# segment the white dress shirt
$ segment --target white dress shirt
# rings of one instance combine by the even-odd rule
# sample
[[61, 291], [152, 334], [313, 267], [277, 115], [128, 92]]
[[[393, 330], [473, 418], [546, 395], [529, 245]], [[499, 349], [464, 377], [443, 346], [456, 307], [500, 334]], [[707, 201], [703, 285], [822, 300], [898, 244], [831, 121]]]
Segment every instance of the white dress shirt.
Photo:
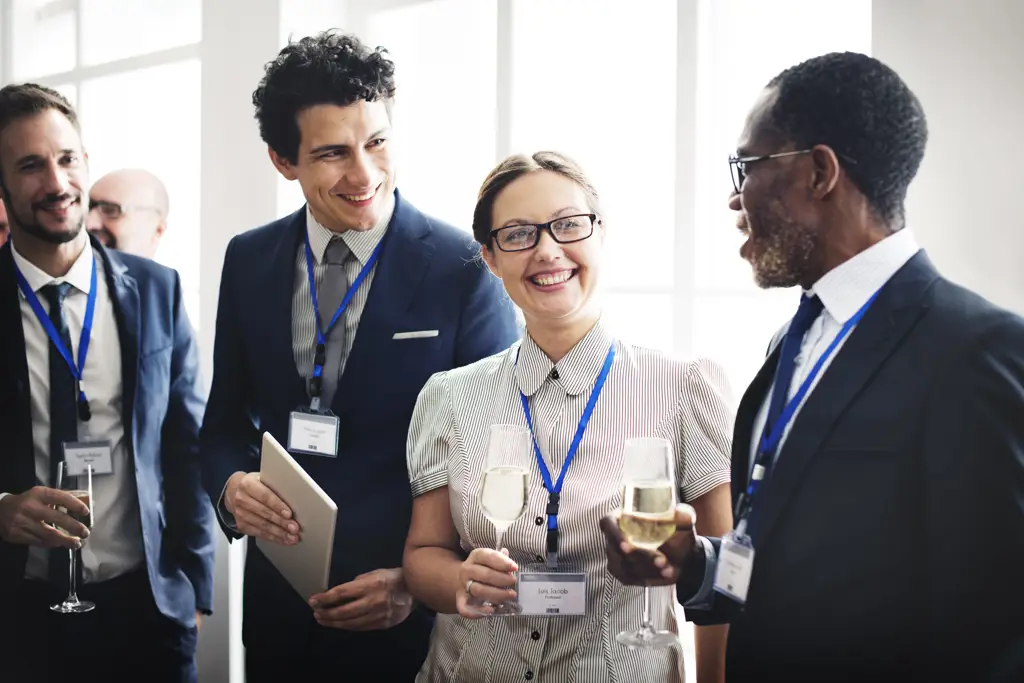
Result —
[[[88, 583], [108, 580], [133, 569], [143, 563], [145, 559], [137, 490], [122, 419], [123, 391], [120, 343], [114, 309], [105, 280], [102, 260], [94, 256], [92, 247], [88, 244], [64, 278], [53, 278], [25, 259], [12, 244], [12, 254], [16, 265], [33, 291], [37, 293], [43, 309], [49, 312], [49, 303], [39, 292], [46, 284], [66, 282], [73, 286], [64, 302], [65, 316], [76, 362], [90, 284], [92, 264], [96, 262], [98, 287], [91, 338], [83, 374], [82, 388], [90, 403], [91, 419], [87, 422], [78, 421], [78, 441], [94, 440], [109, 441], [112, 445], [113, 474], [93, 476], [94, 526], [81, 551], [84, 581]], [[36, 481], [40, 486], [50, 486], [49, 337], [24, 295], [19, 291], [21, 313], [28, 370]], [[26, 578], [48, 580], [48, 549], [30, 547], [26, 567]]]
[[[835, 339], [842, 328], [920, 249], [911, 231], [903, 228], [831, 270], [818, 280], [806, 294], [819, 297], [823, 305], [823, 310], [804, 335], [795, 363], [787, 400], [793, 398], [820, 357]], [[700, 536], [707, 558], [704, 580], [701, 590], [686, 603], [691, 609], [705, 606], [711, 598], [717, 559], [713, 547], [708, 540]], [[824, 363], [784, 431], [776, 452], [776, 458], [784, 457], [784, 447], [786, 439], [799, 411], [813, 395], [813, 391], [844, 344], [856, 330], [855, 325]], [[750, 445], [749, 468], [753, 468], [766, 420], [771, 396], [774, 390], [774, 381], [767, 391], [754, 421]], [[789, 325], [775, 337], [778, 342]]]

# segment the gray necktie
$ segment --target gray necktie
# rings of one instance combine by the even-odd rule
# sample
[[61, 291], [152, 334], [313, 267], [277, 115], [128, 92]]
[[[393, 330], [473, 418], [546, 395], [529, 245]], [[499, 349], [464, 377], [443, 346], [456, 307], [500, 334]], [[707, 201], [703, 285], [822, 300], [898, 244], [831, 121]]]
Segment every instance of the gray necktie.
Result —
[[[337, 238], [330, 242], [325, 252], [326, 269], [318, 291], [318, 300], [321, 323], [321, 329], [325, 329], [330, 322], [345, 296], [349, 287], [349, 282], [344, 269], [345, 262], [352, 254], [343, 239]], [[321, 401], [321, 409], [328, 409], [333, 399], [340, 375], [341, 361], [345, 345], [345, 324], [343, 315], [326, 335], [326, 360], [323, 373]]]

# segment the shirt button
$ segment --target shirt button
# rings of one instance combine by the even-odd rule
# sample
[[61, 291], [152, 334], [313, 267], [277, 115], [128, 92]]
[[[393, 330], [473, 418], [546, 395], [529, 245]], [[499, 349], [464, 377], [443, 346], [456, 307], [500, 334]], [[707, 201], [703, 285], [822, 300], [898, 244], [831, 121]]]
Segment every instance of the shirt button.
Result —
[[538, 554], [535, 558], [537, 562], [544, 562], [544, 557], [539, 555]]
[[540, 639], [540, 633], [534, 630], [531, 634], [531, 639], [536, 641]]
[[535, 524], [538, 525], [538, 526], [543, 524], [543, 518], [539, 516], [535, 518]]
[[551, 374], [551, 378], [554, 380], [558, 380], [560, 377], [559, 372], [558, 374], [557, 368], [553, 368]]
[[527, 681], [532, 680], [534, 676], [533, 672], [528, 670], [525, 674], [524, 676]]

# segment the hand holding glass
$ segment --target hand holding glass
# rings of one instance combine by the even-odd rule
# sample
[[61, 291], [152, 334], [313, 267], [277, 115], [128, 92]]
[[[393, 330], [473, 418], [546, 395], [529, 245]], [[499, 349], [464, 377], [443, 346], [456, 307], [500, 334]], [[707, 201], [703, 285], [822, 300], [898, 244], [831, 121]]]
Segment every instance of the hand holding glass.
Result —
[[[70, 474], [68, 462], [62, 462], [58, 464], [57, 479], [57, 488], [66, 492], [77, 498], [89, 508], [88, 514], [83, 517], [71, 516], [91, 530], [94, 524], [92, 474], [92, 465], [87, 465], [85, 474], [75, 476]], [[50, 606], [50, 610], [61, 613], [82, 613], [90, 611], [95, 608], [94, 602], [80, 601], [77, 596], [76, 575], [76, 567], [79, 550], [69, 549], [69, 592], [67, 597], [62, 603]], [[65, 508], [57, 508], [63, 513], [70, 514]]]
[[[510, 425], [491, 425], [488, 446], [482, 473], [479, 500], [483, 514], [494, 525], [496, 534], [495, 549], [501, 553], [504, 532], [526, 511], [529, 465], [533, 456], [531, 432], [525, 427]], [[479, 606], [481, 613], [493, 616], [505, 616], [519, 614], [521, 609], [517, 601], [494, 604], [471, 600], [470, 604], [474, 607]]]
[[[622, 480], [623, 490], [619, 525], [624, 537], [635, 546], [648, 550], [657, 550], [675, 531], [675, 516], [676, 494], [674, 475], [674, 455], [670, 441], [658, 438], [629, 439], [625, 445]], [[661, 649], [674, 646], [677, 641], [676, 633], [655, 630], [651, 622], [650, 586], [644, 586], [644, 601], [643, 624], [639, 630], [620, 632], [616, 637], [617, 642], [634, 648]]]

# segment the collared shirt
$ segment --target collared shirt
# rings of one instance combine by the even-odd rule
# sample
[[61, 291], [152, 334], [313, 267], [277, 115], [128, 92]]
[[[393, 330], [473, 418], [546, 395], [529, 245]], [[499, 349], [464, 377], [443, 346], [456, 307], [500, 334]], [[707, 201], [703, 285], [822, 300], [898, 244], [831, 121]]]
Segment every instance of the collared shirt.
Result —
[[[806, 294], [819, 297], [824, 307], [822, 312], [805, 333], [795, 364], [787, 400], [792, 399], [808, 376], [817, 361], [837, 336], [841, 329], [920, 249], [911, 231], [903, 228], [831, 270], [818, 280]], [[780, 458], [783, 454], [785, 441], [800, 409], [812, 395], [813, 391], [831, 363], [856, 328], [843, 339], [823, 365], [783, 433], [782, 439], [776, 451]], [[770, 398], [774, 388], [774, 382], [766, 394], [755, 420], [750, 447], [750, 461], [752, 467], [765, 424]]]
[[[723, 369], [709, 360], [682, 361], [616, 340], [616, 356], [581, 443], [564, 480], [558, 517], [560, 565], [580, 567], [587, 575], [587, 616], [579, 617], [466, 620], [457, 615], [438, 615], [432, 637], [430, 653], [417, 680], [473, 682], [523, 680], [527, 673], [541, 681], [596, 683], [608, 681], [682, 681], [681, 664], [675, 650], [653, 651], [628, 650], [614, 640], [616, 633], [642, 625], [643, 588], [623, 586], [608, 573], [604, 539], [598, 521], [621, 506], [622, 449], [627, 438], [661, 436], [672, 442], [676, 458], [676, 477], [683, 501], [692, 501], [730, 480], [730, 446], [734, 412]], [[418, 400], [408, 439], [408, 469], [414, 497], [447, 485], [452, 517], [464, 551], [495, 545], [495, 528], [483, 515], [477, 499], [490, 424], [526, 424], [519, 391], [529, 398], [538, 444], [550, 471], [557, 477], [613, 337], [600, 322], [556, 365], [527, 337], [504, 352], [465, 367], [436, 374], [427, 382]], [[530, 471], [527, 511], [504, 533], [503, 544], [520, 566], [544, 560], [547, 494], [533, 452], [522, 455]], [[673, 588], [651, 589], [653, 623], [656, 627], [676, 629]]]
[[[807, 295], [819, 297], [824, 307], [822, 312], [804, 335], [795, 364], [787, 400], [792, 399], [820, 357], [835, 339], [841, 329], [920, 249], [910, 229], [903, 229], [891, 235], [831, 270], [816, 282]], [[717, 557], [711, 544], [701, 536], [707, 558], [703, 586], [686, 604], [692, 608], [708, 607], [712, 596]], [[854, 332], [854, 328], [826, 360], [784, 431], [776, 452], [776, 458], [783, 458], [786, 439], [799, 411], [813, 395], [813, 391], [842, 347]], [[766, 420], [771, 395], [774, 390], [774, 381], [767, 391], [754, 421], [750, 446], [749, 468], [753, 468]], [[775, 338], [781, 340], [785, 327]]]
[[[336, 233], [324, 227], [316, 220], [308, 206], [306, 212], [307, 233], [314, 261], [314, 280], [317, 287], [321, 284], [327, 265], [324, 259], [327, 248], [332, 239], [343, 239], [354, 258], [347, 259], [344, 265], [347, 281], [352, 284], [386, 233], [394, 208], [393, 196], [390, 207], [371, 230]], [[307, 380], [311, 377], [316, 344], [316, 318], [311, 299], [304, 245], [300, 245], [297, 255], [292, 306], [292, 332], [294, 361], [302, 377]], [[360, 285], [338, 323], [345, 326], [344, 344], [339, 369], [339, 377], [343, 372], [355, 338], [360, 318], [365, 307], [378, 264], [375, 264]], [[335, 311], [321, 311], [321, 316], [329, 321]]]
[[[82, 549], [83, 577], [86, 582], [105, 581], [134, 569], [145, 561], [138, 495], [123, 422], [123, 392], [120, 342], [113, 304], [108, 290], [101, 259], [95, 257], [91, 246], [87, 245], [64, 278], [53, 278], [24, 258], [12, 244], [12, 254], [16, 265], [48, 313], [50, 304], [39, 292], [47, 284], [65, 282], [73, 285], [63, 305], [76, 361], [89, 290], [93, 261], [97, 267], [97, 295], [90, 343], [83, 374], [82, 387], [90, 403], [91, 420], [77, 423], [79, 440], [109, 441], [113, 446], [112, 454], [113, 474], [93, 476], [93, 496], [94, 526]], [[49, 337], [19, 288], [22, 321], [28, 370], [36, 481], [40, 486], [50, 486]], [[29, 547], [25, 577], [44, 580], [48, 578], [48, 549]]]

